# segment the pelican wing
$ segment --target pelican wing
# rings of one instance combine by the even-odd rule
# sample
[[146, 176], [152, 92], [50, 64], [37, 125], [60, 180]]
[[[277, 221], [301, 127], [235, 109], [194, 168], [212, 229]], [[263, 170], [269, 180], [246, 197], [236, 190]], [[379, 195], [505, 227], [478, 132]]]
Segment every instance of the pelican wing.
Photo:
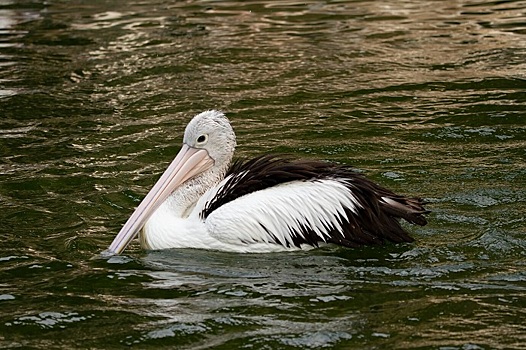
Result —
[[245, 244], [258, 243], [279, 244], [286, 247], [300, 247], [305, 244], [317, 247], [320, 242], [332, 243], [352, 247], [369, 244], [380, 244], [385, 241], [402, 242], [409, 242], [413, 240], [400, 225], [399, 217], [420, 225], [426, 225], [421, 199], [399, 196], [375, 184], [349, 168], [322, 162], [308, 161], [297, 161], [269, 156], [265, 156], [246, 163], [235, 164], [224, 181], [202, 199], [200, 216], [204, 219], [209, 233], [218, 240], [230, 244]]

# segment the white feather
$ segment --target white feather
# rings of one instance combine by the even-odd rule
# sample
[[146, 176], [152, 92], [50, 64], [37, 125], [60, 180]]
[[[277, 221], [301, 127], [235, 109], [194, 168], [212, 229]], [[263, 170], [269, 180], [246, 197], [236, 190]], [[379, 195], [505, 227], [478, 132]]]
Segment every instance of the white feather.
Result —
[[275, 245], [273, 235], [284, 246], [294, 247], [292, 234], [302, 232], [302, 226], [311, 227], [322, 241], [327, 241], [329, 237], [329, 229], [334, 228], [341, 230], [340, 218], [346, 216], [344, 207], [356, 213], [359, 203], [350, 191], [341, 180], [324, 179], [326, 180], [298, 181], [290, 182], [251, 193], [226, 204], [213, 211], [208, 217], [205, 224], [208, 233], [213, 237], [223, 242], [231, 244], [269, 243]]
[[[310, 246], [295, 247], [292, 236], [293, 232], [301, 232], [303, 225], [314, 229], [321, 242], [326, 242], [329, 238], [328, 232], [332, 228], [341, 229], [340, 217], [345, 216], [344, 207], [355, 212], [360, 205], [342, 180], [328, 180], [296, 181], [283, 184], [248, 194], [225, 204], [215, 210], [203, 221], [199, 215], [208, 200], [214, 197], [228, 179], [224, 179], [219, 185], [215, 186], [201, 197], [187, 218], [178, 217], [168, 201], [162, 204], [152, 216], [143, 229], [143, 244], [150, 249], [181, 248], [196, 248], [243, 252], [269, 252], [310, 248]], [[276, 244], [274, 237], [280, 241]]]

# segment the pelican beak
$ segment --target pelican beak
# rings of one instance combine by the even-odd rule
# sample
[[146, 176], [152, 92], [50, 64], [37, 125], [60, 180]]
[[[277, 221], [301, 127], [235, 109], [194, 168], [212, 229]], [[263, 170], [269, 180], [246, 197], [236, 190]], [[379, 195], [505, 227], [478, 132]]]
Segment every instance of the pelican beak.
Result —
[[184, 143], [181, 150], [154, 186], [142, 201], [122, 228], [109, 247], [101, 254], [109, 256], [122, 253], [127, 246], [138, 233], [153, 213], [171, 194], [175, 189], [189, 179], [205, 171], [213, 166], [214, 162], [206, 150], [193, 148]]

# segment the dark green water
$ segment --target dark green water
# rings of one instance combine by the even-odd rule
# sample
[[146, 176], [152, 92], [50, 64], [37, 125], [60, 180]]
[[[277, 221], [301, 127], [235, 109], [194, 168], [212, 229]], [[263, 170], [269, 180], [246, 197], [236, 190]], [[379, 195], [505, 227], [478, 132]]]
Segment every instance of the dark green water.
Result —
[[[70, 348], [293, 349], [524, 349], [526, 338], [526, 3], [522, 1], [388, 1], [260, 1], [238, 2], [206, 1], [165, 2], [113, 1], [0, 1], [0, 348]], [[195, 114], [210, 107], [226, 110], [238, 134], [238, 155], [247, 157], [269, 152], [284, 152], [352, 164], [376, 181], [399, 192], [422, 196], [430, 202], [429, 226], [410, 228], [416, 243], [350, 250], [332, 247], [301, 253], [249, 255], [187, 250], [143, 252], [136, 244], [122, 257], [91, 259], [108, 246], [135, 206], [177, 152], [185, 123]]]

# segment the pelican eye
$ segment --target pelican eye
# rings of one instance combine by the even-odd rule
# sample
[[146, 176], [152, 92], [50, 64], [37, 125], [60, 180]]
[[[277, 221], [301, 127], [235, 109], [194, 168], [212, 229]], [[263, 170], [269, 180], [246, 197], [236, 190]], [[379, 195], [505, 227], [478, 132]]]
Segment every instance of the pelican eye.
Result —
[[201, 135], [197, 138], [197, 142], [198, 144], [202, 144], [206, 142], [207, 142], [208, 138], [208, 135], [204, 134], [202, 135]]

